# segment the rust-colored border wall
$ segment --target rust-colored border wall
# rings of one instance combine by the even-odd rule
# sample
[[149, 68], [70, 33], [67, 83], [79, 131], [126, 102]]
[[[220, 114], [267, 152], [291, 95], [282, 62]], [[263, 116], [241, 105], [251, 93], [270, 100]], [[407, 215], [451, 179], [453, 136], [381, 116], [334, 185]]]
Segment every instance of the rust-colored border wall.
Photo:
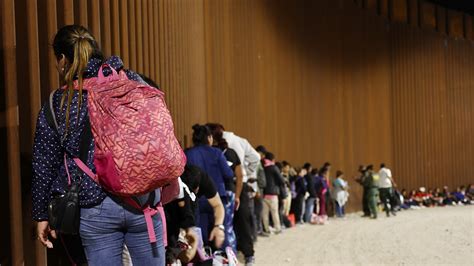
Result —
[[[0, 206], [10, 217], [1, 221], [0, 251], [0, 264], [46, 265], [46, 252], [35, 240], [35, 234], [30, 212], [30, 158], [37, 112], [51, 90], [60, 86], [51, 45], [54, 35], [58, 28], [68, 23], [87, 25], [98, 40], [106, 55], [119, 54], [127, 67], [149, 76], [160, 84], [166, 94], [167, 103], [173, 115], [177, 138], [186, 148], [191, 145], [191, 127], [194, 123], [221, 122], [227, 129], [245, 137], [254, 145], [263, 144], [275, 153], [278, 159], [287, 160], [297, 166], [309, 160], [317, 167], [326, 161], [331, 161], [334, 170], [343, 169], [351, 186], [350, 210], [357, 210], [361, 195], [360, 187], [352, 181], [358, 165], [385, 162], [391, 167], [400, 188], [455, 186], [474, 181], [470, 172], [474, 155], [474, 143], [471, 135], [474, 130], [474, 44], [473, 17], [437, 6], [422, 0], [337, 0], [331, 1], [273, 0], [1, 0], [0, 63], [0, 99], [1, 169]], [[50, 266], [58, 263], [56, 256], [48, 256]]]

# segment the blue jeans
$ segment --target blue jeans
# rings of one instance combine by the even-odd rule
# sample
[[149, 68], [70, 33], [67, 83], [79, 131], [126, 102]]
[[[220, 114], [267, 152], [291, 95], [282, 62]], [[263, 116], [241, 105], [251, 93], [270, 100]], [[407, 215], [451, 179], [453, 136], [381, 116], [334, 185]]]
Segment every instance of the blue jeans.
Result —
[[165, 265], [165, 252], [163, 242], [161, 218], [159, 214], [152, 216], [157, 242], [152, 244], [149, 241], [148, 231], [143, 213], [132, 209], [114, 201], [110, 197], [106, 197], [102, 203], [94, 207], [81, 209], [80, 234], [85, 251], [89, 266], [93, 266], [122, 265], [122, 253], [125, 243], [128, 247], [133, 264], [137, 266], [144, 265]]
[[336, 216], [338, 217], [342, 217], [346, 214], [345, 213], [344, 205], [340, 206], [338, 202], [337, 201], [333, 201], [335, 202], [336, 210]]
[[314, 210], [315, 198], [311, 197], [310, 197], [306, 199], [305, 209], [304, 218], [304, 222], [309, 223], [311, 220], [312, 212], [313, 214]]

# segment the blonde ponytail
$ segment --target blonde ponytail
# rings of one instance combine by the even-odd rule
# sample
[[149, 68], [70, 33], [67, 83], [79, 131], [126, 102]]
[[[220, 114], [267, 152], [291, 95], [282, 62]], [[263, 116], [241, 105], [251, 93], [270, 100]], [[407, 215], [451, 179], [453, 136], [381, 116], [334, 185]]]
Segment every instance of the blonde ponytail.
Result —
[[63, 93], [61, 101], [61, 108], [63, 108], [65, 101], [67, 97], [66, 118], [66, 134], [67, 134], [70, 121], [70, 112], [72, 100], [74, 92], [74, 81], [77, 75], [78, 81], [78, 115], [82, 104], [83, 86], [83, 74], [86, 69], [88, 63], [94, 51], [91, 41], [93, 41], [93, 37], [87, 32], [83, 32], [79, 30], [70, 35], [74, 44], [74, 56], [71, 64], [64, 76], [64, 81], [67, 86], [67, 88]]

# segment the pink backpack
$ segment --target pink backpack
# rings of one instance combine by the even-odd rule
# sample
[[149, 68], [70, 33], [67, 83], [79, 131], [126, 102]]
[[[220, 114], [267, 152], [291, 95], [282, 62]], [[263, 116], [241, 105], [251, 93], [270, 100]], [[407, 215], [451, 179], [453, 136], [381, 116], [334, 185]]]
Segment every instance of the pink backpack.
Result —
[[88, 109], [91, 128], [95, 143], [94, 164], [96, 171], [96, 175], [78, 158], [73, 159], [82, 170], [107, 191], [122, 197], [125, 202], [144, 212], [150, 239], [150, 242], [156, 242], [151, 216], [159, 212], [164, 220], [161, 204], [156, 210], [150, 206], [141, 206], [131, 197], [145, 194], [170, 184], [172, 188], [183, 171], [186, 163], [186, 158], [174, 134], [173, 122], [164, 100], [164, 94], [156, 88], [128, 79], [123, 70], [118, 73], [111, 67], [112, 74], [106, 77], [102, 74], [104, 65], [99, 70], [97, 78], [86, 79], [83, 84], [84, 90], [88, 90]]
[[105, 189], [114, 194], [126, 197], [142, 195], [168, 184], [182, 174], [186, 162], [186, 158], [174, 134], [173, 124], [170, 113], [166, 106], [162, 92], [150, 86], [128, 79], [124, 71], [117, 73], [114, 68], [110, 67], [113, 73], [105, 78], [101, 67], [97, 78], [86, 79], [83, 86], [88, 92], [88, 105], [90, 122], [95, 144], [94, 164], [97, 174], [91, 177]]

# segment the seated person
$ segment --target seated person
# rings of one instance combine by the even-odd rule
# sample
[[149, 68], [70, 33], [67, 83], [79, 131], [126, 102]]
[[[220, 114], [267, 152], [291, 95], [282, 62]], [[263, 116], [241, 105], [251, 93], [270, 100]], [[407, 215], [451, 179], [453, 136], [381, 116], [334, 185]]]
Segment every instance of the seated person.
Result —
[[418, 206], [423, 206], [427, 207], [431, 206], [431, 204], [430, 195], [426, 192], [426, 188], [424, 187], [420, 187], [418, 191], [416, 192], [415, 196], [415, 200], [419, 203]]
[[444, 198], [442, 192], [440, 188], [436, 188], [434, 192], [433, 193], [432, 199], [435, 206], [444, 206], [443, 199], [444, 201]]
[[428, 207], [434, 207], [435, 203], [434, 204], [433, 194], [433, 192], [434, 194], [433, 189], [429, 188], [427, 191], [426, 195], [424, 199], [424, 205]]
[[474, 201], [474, 184], [469, 184], [467, 187], [466, 193], [466, 197], [471, 201]]
[[402, 189], [400, 193], [399, 192], [400, 201], [400, 205], [399, 205], [401, 209], [405, 209], [405, 210], [410, 208], [409, 201], [409, 197], [408, 193], [406, 189]]
[[418, 207], [422, 206], [422, 201], [421, 194], [416, 191], [417, 190], [412, 190], [409, 195], [409, 205], [412, 209], [414, 207], [416, 208], [420, 208]]
[[448, 205], [453, 205], [457, 203], [455, 198], [449, 191], [448, 187], [446, 186], [444, 186], [441, 194], [443, 198], [443, 204]]
[[468, 204], [471, 202], [466, 198], [465, 193], [465, 187], [463, 186], [460, 187], [458, 187], [455, 192], [452, 193], [453, 197], [454, 195], [455, 200], [459, 205]]

